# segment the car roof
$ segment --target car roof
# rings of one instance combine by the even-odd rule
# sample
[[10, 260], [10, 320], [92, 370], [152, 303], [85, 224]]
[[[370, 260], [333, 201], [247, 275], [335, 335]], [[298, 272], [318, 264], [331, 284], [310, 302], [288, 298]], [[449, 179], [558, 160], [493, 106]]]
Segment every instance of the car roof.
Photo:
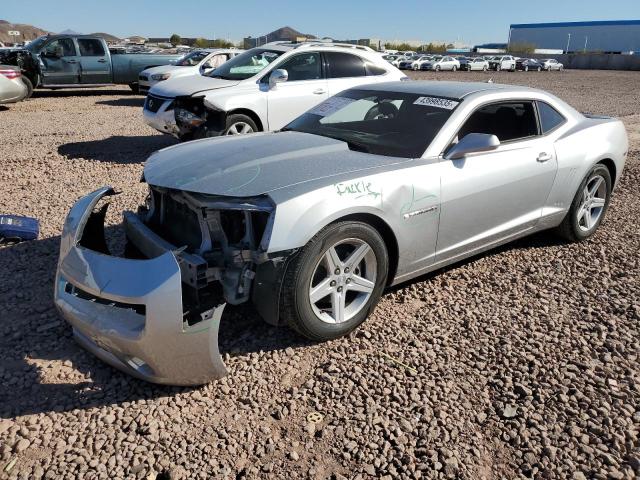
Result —
[[406, 93], [429, 96], [444, 97], [456, 99], [461, 99], [469, 95], [484, 91], [522, 92], [539, 91], [528, 87], [517, 86], [495, 83], [473, 82], [437, 81], [395, 81], [354, 87], [354, 89], [384, 91]]

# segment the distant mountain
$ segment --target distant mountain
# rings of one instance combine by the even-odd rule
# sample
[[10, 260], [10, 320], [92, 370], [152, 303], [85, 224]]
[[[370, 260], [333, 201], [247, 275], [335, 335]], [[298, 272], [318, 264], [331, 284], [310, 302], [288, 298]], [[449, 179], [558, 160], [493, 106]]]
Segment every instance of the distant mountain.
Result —
[[[0, 42], [20, 42], [32, 40], [47, 33], [47, 31], [42, 29], [41, 28], [26, 24], [15, 24], [4, 20], [0, 20]], [[9, 36], [8, 31], [19, 31], [20, 35], [16, 37]]]
[[96, 33], [92, 33], [89, 35], [100, 37], [104, 39], [106, 41], [112, 43], [116, 43], [121, 41], [121, 39], [113, 35], [106, 33], [102, 32], [98, 32]]
[[298, 31], [288, 26], [284, 26], [273, 31], [269, 33], [255, 38], [258, 39], [262, 39], [266, 38], [266, 42], [281, 41], [294, 41], [298, 38], [302, 37], [307, 38], [316, 38], [316, 36], [311, 34], [305, 34]]
[[83, 35], [82, 33], [75, 31], [71, 29], [67, 29], [65, 30], [57, 33], [67, 35]]

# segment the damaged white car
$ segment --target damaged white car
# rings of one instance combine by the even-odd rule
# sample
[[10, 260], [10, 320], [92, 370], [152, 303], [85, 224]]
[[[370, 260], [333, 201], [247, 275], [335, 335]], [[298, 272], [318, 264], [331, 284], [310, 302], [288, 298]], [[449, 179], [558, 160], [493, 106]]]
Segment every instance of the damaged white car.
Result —
[[157, 130], [184, 140], [225, 135], [234, 135], [278, 130], [309, 109], [341, 91], [363, 84], [388, 82], [407, 78], [404, 74], [384, 61], [379, 54], [367, 47], [356, 45], [311, 41], [301, 43], [275, 42], [249, 50], [233, 58], [211, 72], [195, 77], [173, 78], [158, 84], [151, 88], [143, 109], [143, 115], [146, 123]]
[[334, 96], [293, 121], [281, 132], [199, 140], [161, 150], [150, 157], [143, 171], [149, 187], [148, 201], [135, 212], [124, 212], [124, 226], [128, 243], [124, 256], [112, 256], [106, 245], [103, 228], [106, 207], [101, 200], [115, 192], [106, 186], [80, 199], [70, 211], [63, 228], [54, 300], [82, 345], [112, 365], [147, 381], [180, 385], [201, 384], [226, 374], [218, 349], [217, 335], [225, 304], [253, 303], [264, 320], [275, 325], [289, 325], [310, 339], [325, 340], [347, 334], [365, 320], [386, 288], [533, 232], [554, 228], [572, 242], [592, 236], [605, 216], [612, 190], [621, 176], [628, 148], [626, 130], [616, 118], [584, 116], [557, 98], [540, 90], [495, 84], [446, 82], [394, 82], [353, 88]]

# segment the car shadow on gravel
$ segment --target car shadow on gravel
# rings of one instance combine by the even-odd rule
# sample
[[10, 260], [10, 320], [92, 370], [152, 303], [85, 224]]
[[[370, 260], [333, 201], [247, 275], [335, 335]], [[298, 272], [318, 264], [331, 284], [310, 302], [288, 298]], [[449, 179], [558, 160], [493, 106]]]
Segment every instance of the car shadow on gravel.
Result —
[[33, 92], [32, 98], [54, 98], [77, 97], [102, 96], [107, 96], [122, 95], [130, 97], [137, 97], [144, 98], [131, 91], [123, 89], [76, 89], [42, 90], [38, 89]]
[[142, 107], [145, 101], [145, 97], [141, 96], [128, 96], [128, 97], [117, 99], [112, 100], [108, 100], [98, 101], [94, 103], [97, 105], [115, 106], [134, 107]]
[[[0, 418], [12, 418], [23, 415], [83, 409], [170, 396], [198, 388], [161, 386], [138, 380], [109, 366], [81, 348], [74, 341], [71, 328], [59, 315], [53, 303], [53, 291], [60, 236], [0, 248], [0, 300], [3, 310], [0, 326]], [[254, 352], [262, 352], [307, 346], [311, 344], [287, 328], [273, 327], [263, 322], [251, 306], [225, 307], [219, 334], [219, 348], [232, 371], [235, 359], [245, 357]], [[109, 227], [106, 233], [108, 237], [117, 227]]]
[[470, 257], [420, 276], [414, 279], [403, 282], [387, 289], [387, 293], [398, 291], [414, 283], [428, 280], [436, 276], [475, 262], [483, 258], [499, 255], [504, 252], [517, 249], [546, 248], [556, 246], [569, 245], [567, 241], [549, 231], [543, 231], [524, 237]]
[[124, 164], [144, 162], [155, 151], [178, 143], [177, 139], [167, 135], [156, 134], [145, 136], [113, 136], [106, 139], [62, 144], [58, 148], [59, 154], [71, 159], [82, 159]]

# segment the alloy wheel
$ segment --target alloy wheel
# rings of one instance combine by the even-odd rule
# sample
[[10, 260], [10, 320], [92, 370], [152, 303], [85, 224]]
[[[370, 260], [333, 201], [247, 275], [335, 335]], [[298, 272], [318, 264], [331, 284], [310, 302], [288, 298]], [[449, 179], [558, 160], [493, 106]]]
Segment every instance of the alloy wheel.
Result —
[[582, 201], [576, 215], [578, 226], [582, 231], [587, 232], [591, 231], [597, 224], [605, 208], [607, 196], [607, 185], [604, 177], [597, 175], [588, 181], [583, 190]]
[[377, 263], [375, 253], [369, 244], [361, 239], [349, 238], [340, 241], [329, 247], [318, 262], [313, 272], [309, 286], [309, 301], [314, 312], [322, 322], [334, 324], [346, 322], [355, 316], [364, 308], [372, 294], [375, 287], [377, 275]]
[[238, 122], [231, 125], [226, 131], [226, 135], [236, 135], [252, 133], [254, 132], [253, 128], [248, 123], [242, 122]]

